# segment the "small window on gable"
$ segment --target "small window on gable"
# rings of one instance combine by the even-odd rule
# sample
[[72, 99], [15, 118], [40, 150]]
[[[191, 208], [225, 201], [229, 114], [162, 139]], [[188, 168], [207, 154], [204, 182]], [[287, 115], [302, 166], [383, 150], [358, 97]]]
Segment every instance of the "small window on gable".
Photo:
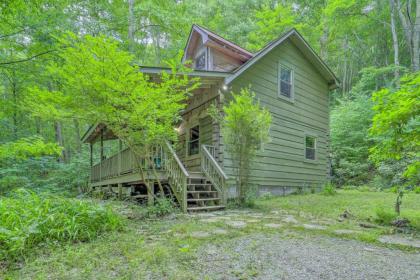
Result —
[[206, 65], [206, 53], [204, 52], [196, 58], [195, 63], [195, 69], [205, 69]]
[[279, 65], [278, 75], [279, 91], [279, 96], [281, 97], [285, 97], [291, 99], [293, 99], [293, 70], [284, 66], [280, 64]]
[[195, 126], [190, 129], [188, 145], [188, 155], [195, 155], [199, 153], [199, 126]]
[[316, 138], [312, 136], [305, 136], [305, 158], [309, 160], [315, 160], [316, 158]]

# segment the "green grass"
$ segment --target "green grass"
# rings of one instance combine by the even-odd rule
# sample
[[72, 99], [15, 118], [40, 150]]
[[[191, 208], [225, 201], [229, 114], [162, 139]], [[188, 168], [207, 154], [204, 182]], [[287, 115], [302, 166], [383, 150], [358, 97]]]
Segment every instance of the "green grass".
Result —
[[[324, 217], [336, 219], [346, 210], [353, 214], [356, 219], [363, 221], [374, 221], [377, 217], [376, 213], [378, 209], [386, 209], [393, 212], [396, 194], [385, 192], [363, 192], [355, 190], [347, 190], [345, 191], [339, 191], [335, 196], [327, 196], [320, 194], [292, 195], [285, 197], [278, 197], [266, 200], [260, 200], [256, 202], [258, 208], [267, 210], [280, 209], [291, 210], [300, 212], [309, 213], [319, 218]], [[411, 192], [404, 195], [401, 207], [401, 216], [410, 220], [411, 224], [416, 230], [420, 231], [420, 195]]]
[[23, 190], [14, 193], [9, 197], [0, 198], [0, 262], [6, 262], [6, 264], [24, 257], [34, 250], [41, 244], [47, 245], [54, 244], [58, 242], [76, 242], [92, 240], [102, 233], [122, 228], [122, 219], [110, 209], [97, 203], [77, 199], [73, 199], [51, 196], [42, 196]]
[[[361, 192], [353, 191], [339, 191], [332, 197], [321, 194], [296, 195], [284, 197], [267, 197], [256, 201], [256, 209], [230, 210], [231, 219], [248, 221], [244, 228], [233, 228], [221, 219], [214, 222], [204, 222], [202, 218], [182, 214], [150, 219], [146, 208], [133, 204], [118, 202], [106, 203], [127, 218], [124, 231], [111, 231], [98, 237], [90, 242], [64, 243], [60, 246], [39, 247], [38, 253], [28, 256], [23, 264], [8, 268], [2, 276], [7, 279], [157, 279], [196, 279], [200, 264], [196, 262], [198, 254], [206, 245], [219, 250], [227, 250], [225, 244], [242, 236], [265, 234], [269, 235], [273, 234], [285, 238], [301, 238], [312, 235], [334, 235], [335, 229], [350, 229], [360, 231], [360, 234], [341, 235], [340, 238], [350, 238], [374, 243], [380, 235], [390, 233], [392, 229], [383, 225], [379, 228], [367, 229], [360, 228], [358, 223], [362, 221], [374, 221], [378, 207], [393, 209], [395, 194], [378, 192]], [[411, 220], [414, 225], [418, 225], [420, 215], [419, 194], [410, 193], [405, 196], [402, 207], [402, 214]], [[293, 215], [300, 224], [284, 224], [279, 228], [270, 228], [263, 225], [270, 223], [282, 223], [280, 213]], [[308, 230], [301, 226], [305, 223], [321, 225], [323, 221], [329, 221], [324, 230]], [[246, 271], [238, 273], [238, 277], [251, 278], [259, 272], [251, 267]], [[355, 216], [343, 222], [336, 221], [345, 209]], [[202, 237], [193, 236], [196, 232], [205, 232], [210, 233], [221, 229], [225, 230], [226, 234], [212, 234]], [[260, 214], [262, 218], [254, 218], [252, 214]]]

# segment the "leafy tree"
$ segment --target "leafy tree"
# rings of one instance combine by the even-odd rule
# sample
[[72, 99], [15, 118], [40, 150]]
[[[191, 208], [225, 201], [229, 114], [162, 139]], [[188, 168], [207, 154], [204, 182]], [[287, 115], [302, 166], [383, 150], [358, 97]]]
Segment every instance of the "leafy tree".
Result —
[[46, 156], [58, 156], [61, 152], [61, 148], [55, 143], [46, 143], [43, 138], [37, 137], [21, 138], [20, 140], [13, 142], [8, 142], [4, 144], [0, 145], [0, 163], [10, 160], [17, 161], [21, 161], [26, 160], [30, 158]]
[[231, 155], [235, 172], [235, 177], [237, 180], [236, 185], [239, 202], [243, 204], [245, 203], [250, 189], [249, 180], [251, 163], [257, 152], [263, 144], [269, 142], [269, 130], [271, 123], [271, 115], [267, 109], [261, 107], [259, 103], [255, 101], [255, 95], [247, 89], [242, 89], [240, 94], [232, 93], [232, 99], [227, 105], [223, 106], [223, 118], [218, 114], [215, 106], [211, 109], [210, 113], [214, 118], [220, 122], [223, 133], [223, 139], [227, 152]]
[[[56, 54], [60, 57], [60, 62], [52, 62], [48, 68], [53, 79], [54, 88], [46, 88], [34, 87], [26, 103], [31, 107], [33, 116], [46, 119], [63, 119], [70, 118], [104, 124], [110, 129], [138, 156], [150, 155], [155, 145], [162, 144], [167, 140], [176, 140], [176, 134], [173, 128], [175, 123], [180, 120], [180, 112], [184, 107], [187, 94], [197, 85], [186, 76], [176, 73], [188, 71], [184, 67], [170, 61], [171, 70], [169, 73], [163, 72], [160, 76], [160, 83], [153, 83], [148, 76], [141, 73], [136, 65], [132, 65], [133, 55], [121, 49], [117, 41], [103, 36], [93, 37], [88, 35], [80, 39], [70, 33], [67, 38], [61, 39], [62, 49]], [[151, 188], [150, 182], [146, 182], [147, 187]], [[139, 162], [140, 170], [143, 176], [143, 170]]]
[[372, 103], [369, 97], [361, 95], [352, 100], [342, 100], [339, 105], [332, 110], [330, 119], [331, 137], [331, 142], [333, 157], [333, 179], [338, 185], [349, 184], [360, 185], [368, 182], [373, 177], [373, 163], [368, 160], [369, 156], [369, 149], [373, 143], [368, 132], [373, 114], [372, 107]]
[[[419, 117], [420, 109], [420, 73], [409, 74], [401, 79], [401, 87], [395, 91], [385, 88], [375, 93], [372, 98], [375, 103], [373, 108], [375, 112], [373, 119], [373, 124], [370, 131], [372, 136], [376, 137], [377, 143], [371, 150], [371, 157], [378, 165], [385, 161], [394, 160], [398, 162], [403, 162], [405, 166], [403, 176], [407, 179], [407, 183], [417, 186], [420, 181], [420, 166], [419, 162], [420, 158], [420, 121]], [[399, 216], [403, 193], [403, 188], [399, 185], [395, 206], [395, 210]]]
[[410, 74], [401, 79], [401, 87], [395, 91], [385, 88], [375, 93], [372, 98], [375, 104], [373, 108], [375, 113], [372, 127], [370, 131], [372, 136], [376, 137], [377, 141], [376, 145], [371, 150], [371, 157], [374, 161], [378, 162], [391, 159], [398, 160], [408, 160], [409, 164], [406, 167], [404, 175], [415, 182], [419, 183], [419, 166], [418, 162], [419, 158], [420, 138], [419, 122], [420, 104], [419, 98], [420, 94], [420, 72], [414, 74]]

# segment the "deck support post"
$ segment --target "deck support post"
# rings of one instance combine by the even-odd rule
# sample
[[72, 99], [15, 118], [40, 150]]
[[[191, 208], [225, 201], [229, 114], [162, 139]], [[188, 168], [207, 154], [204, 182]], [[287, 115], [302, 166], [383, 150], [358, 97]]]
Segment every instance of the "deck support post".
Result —
[[148, 204], [149, 206], [153, 206], [154, 204], [154, 182], [150, 182], [149, 185], [151, 187], [147, 187]]
[[118, 183], [118, 199], [121, 200], [122, 200], [123, 197], [122, 192], [122, 183]]

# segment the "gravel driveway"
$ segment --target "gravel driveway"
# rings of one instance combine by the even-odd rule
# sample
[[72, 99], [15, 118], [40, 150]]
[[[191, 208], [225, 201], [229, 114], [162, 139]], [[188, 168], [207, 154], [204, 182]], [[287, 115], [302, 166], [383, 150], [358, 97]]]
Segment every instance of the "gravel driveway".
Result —
[[197, 268], [200, 274], [199, 280], [208, 278], [213, 279], [353, 279], [420, 279], [420, 253], [409, 252], [366, 244], [358, 241], [319, 236], [285, 237], [278, 235], [257, 234], [235, 239], [221, 244], [206, 246], [200, 250]]

